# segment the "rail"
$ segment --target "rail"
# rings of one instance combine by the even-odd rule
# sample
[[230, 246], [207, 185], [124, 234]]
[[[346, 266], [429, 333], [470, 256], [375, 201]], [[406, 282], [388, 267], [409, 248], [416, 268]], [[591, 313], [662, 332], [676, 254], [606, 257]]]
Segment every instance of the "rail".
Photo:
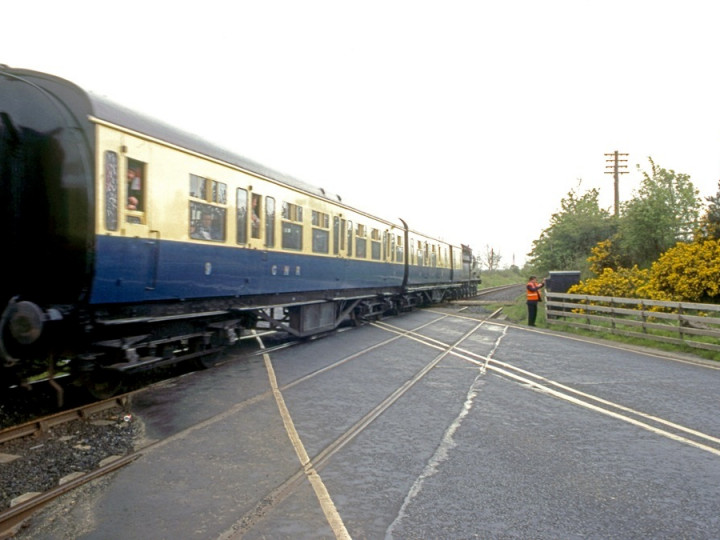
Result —
[[127, 410], [128, 404], [128, 399], [130, 394], [128, 393], [60, 412], [33, 420], [21, 424], [0, 429], [0, 444], [2, 444], [15, 439], [46, 432], [52, 427], [75, 420], [79, 420], [86, 419], [97, 413], [117, 407]]
[[504, 300], [515, 302], [515, 296], [522, 294], [525, 288], [525, 284], [509, 284], [481, 289], [477, 291], [475, 298], [482, 298], [497, 295], [502, 295]]
[[696, 303], [660, 301], [654, 300], [610, 297], [547, 292], [545, 304], [547, 323], [551, 325], [562, 325], [589, 330], [608, 332], [612, 334], [644, 339], [720, 352], [720, 305]]

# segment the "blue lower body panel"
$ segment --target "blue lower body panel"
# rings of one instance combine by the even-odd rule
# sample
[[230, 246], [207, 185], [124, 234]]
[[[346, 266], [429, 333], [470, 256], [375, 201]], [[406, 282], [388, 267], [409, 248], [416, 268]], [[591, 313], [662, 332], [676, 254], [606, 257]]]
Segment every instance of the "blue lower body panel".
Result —
[[100, 236], [96, 238], [95, 269], [91, 298], [91, 304], [130, 303], [220, 297], [236, 297], [267, 294], [402, 286], [403, 265], [380, 262], [358, 261], [334, 257], [322, 257], [298, 253], [276, 252], [235, 247], [154, 240], [155, 239]]

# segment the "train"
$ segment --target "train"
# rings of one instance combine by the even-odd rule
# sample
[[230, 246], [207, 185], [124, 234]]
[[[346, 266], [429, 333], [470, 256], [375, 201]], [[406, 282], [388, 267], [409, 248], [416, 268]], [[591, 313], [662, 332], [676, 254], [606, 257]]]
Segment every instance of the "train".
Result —
[[31, 376], [63, 374], [98, 395], [113, 395], [124, 375], [188, 360], [210, 365], [218, 353], [261, 326], [304, 338], [331, 331], [345, 323], [359, 323], [419, 306], [475, 295], [479, 281], [471, 248], [418, 232], [401, 219], [384, 219], [345, 203], [340, 196], [259, 164], [216, 144], [118, 104], [53, 74], [0, 65], [0, 221], [2, 232], [4, 278], [0, 282], [0, 381], [4, 389], [26, 383]]

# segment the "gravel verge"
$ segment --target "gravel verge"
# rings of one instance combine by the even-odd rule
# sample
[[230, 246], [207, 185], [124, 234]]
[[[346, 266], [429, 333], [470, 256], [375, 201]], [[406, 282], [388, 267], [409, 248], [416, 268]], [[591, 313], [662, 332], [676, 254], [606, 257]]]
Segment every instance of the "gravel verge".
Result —
[[57, 486], [61, 478], [76, 472], [87, 472], [96, 469], [101, 460], [114, 455], [126, 455], [132, 451], [141, 425], [121, 408], [107, 410], [85, 420], [76, 420], [53, 427], [41, 435], [24, 437], [0, 445], [0, 511], [6, 510], [13, 499], [26, 493], [46, 491]]

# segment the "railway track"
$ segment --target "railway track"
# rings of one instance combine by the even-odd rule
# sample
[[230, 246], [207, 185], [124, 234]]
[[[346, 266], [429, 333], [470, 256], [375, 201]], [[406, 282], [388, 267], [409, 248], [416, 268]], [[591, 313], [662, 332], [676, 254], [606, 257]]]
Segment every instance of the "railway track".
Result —
[[506, 285], [488, 288], [478, 291], [477, 296], [473, 299], [455, 301], [455, 303], [461, 305], [470, 304], [480, 302], [512, 302], [516, 301], [518, 296], [524, 293], [525, 284], [509, 284], [511, 285]]
[[126, 408], [130, 394], [124, 394], [119, 396], [67, 410], [46, 416], [27, 422], [0, 430], [0, 445], [23, 437], [34, 436], [45, 433], [52, 428], [56, 426], [77, 420], [84, 420], [91, 417], [96, 414], [115, 408]]

